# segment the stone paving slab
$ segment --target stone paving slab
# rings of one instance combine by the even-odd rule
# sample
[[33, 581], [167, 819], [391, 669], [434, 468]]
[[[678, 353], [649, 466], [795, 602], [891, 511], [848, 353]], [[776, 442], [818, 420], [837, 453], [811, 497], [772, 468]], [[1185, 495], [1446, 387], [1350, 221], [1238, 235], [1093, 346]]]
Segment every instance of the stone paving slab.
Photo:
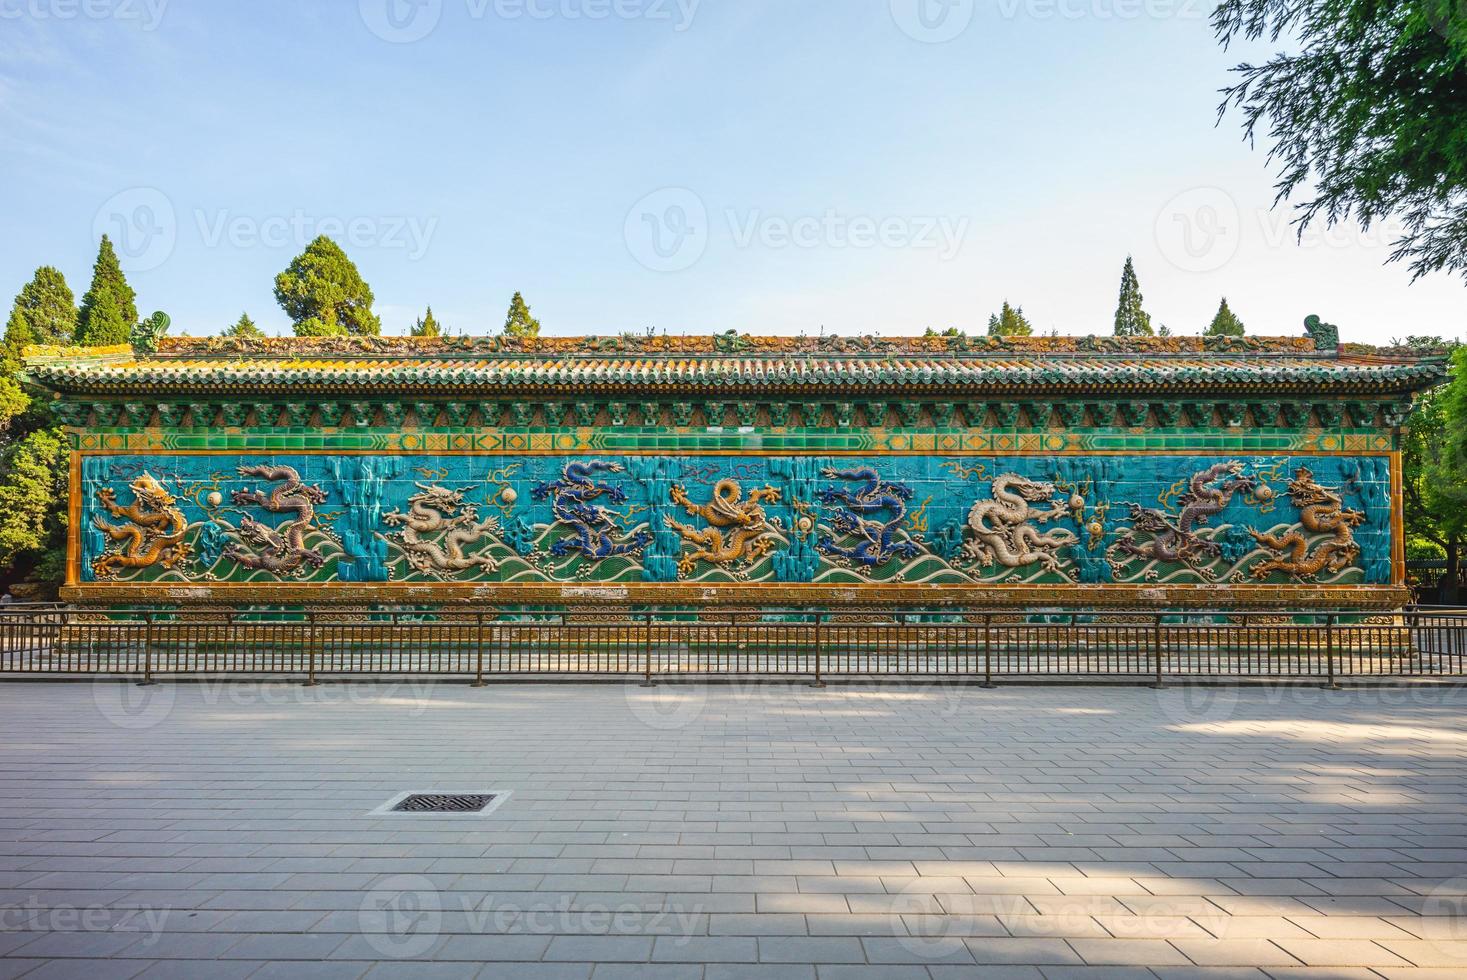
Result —
[[[955, 683], [812, 687], [779, 683], [520, 685], [178, 683], [144, 688], [111, 681], [0, 684], [0, 978], [562, 978], [807, 978], [1412, 978], [1467, 976], [1467, 689], [1422, 686], [1326, 692], [1307, 688], [979, 688]], [[372, 811], [403, 791], [508, 793], [488, 815], [383, 816]]]

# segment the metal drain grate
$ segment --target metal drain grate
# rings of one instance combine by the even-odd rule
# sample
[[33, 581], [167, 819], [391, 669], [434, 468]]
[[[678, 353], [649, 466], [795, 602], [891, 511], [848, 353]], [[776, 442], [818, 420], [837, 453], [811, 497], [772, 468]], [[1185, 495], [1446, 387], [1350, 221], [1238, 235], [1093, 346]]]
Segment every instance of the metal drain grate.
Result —
[[489, 794], [411, 794], [392, 807], [392, 812], [419, 813], [479, 813], [495, 800], [495, 795]]

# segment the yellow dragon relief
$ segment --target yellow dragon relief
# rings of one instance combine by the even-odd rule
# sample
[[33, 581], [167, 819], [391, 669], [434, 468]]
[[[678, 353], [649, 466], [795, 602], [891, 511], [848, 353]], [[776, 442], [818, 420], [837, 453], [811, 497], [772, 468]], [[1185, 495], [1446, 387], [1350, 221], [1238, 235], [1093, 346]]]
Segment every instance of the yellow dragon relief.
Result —
[[1301, 523], [1306, 530], [1316, 534], [1325, 533], [1333, 535], [1310, 551], [1306, 534], [1296, 530], [1278, 536], [1249, 529], [1249, 533], [1256, 541], [1275, 555], [1253, 566], [1251, 573], [1255, 579], [1264, 579], [1277, 570], [1298, 579], [1313, 576], [1323, 571], [1340, 572], [1354, 564], [1360, 555], [1360, 547], [1353, 537], [1353, 529], [1363, 524], [1366, 518], [1362, 512], [1344, 509], [1340, 493], [1318, 485], [1308, 467], [1300, 467], [1288, 485], [1288, 496], [1301, 515]]
[[189, 557], [191, 549], [183, 540], [188, 528], [188, 522], [173, 497], [158, 480], [145, 472], [128, 484], [135, 501], [126, 507], [117, 504], [113, 487], [101, 487], [96, 492], [96, 500], [114, 518], [124, 519], [130, 523], [116, 525], [109, 523], [100, 515], [94, 517], [93, 524], [113, 542], [120, 542], [116, 547], [108, 546], [93, 563], [93, 570], [98, 579], [113, 577], [122, 569], [146, 568], [161, 562], [163, 568], [171, 568]]
[[[724, 479], [716, 484], [709, 504], [692, 503], [683, 487], [674, 484], [670, 491], [671, 499], [693, 516], [707, 521], [710, 527], [700, 530], [665, 515], [664, 520], [667, 527], [677, 531], [684, 540], [697, 546], [697, 550], [682, 557], [678, 564], [679, 576], [688, 576], [700, 560], [726, 567], [742, 559], [749, 566], [775, 547], [777, 541], [769, 536], [775, 527], [759, 504], [779, 502], [781, 495], [779, 489], [769, 486], [753, 490], [744, 501], [742, 487], [736, 480]], [[732, 531], [725, 536], [725, 528]]]

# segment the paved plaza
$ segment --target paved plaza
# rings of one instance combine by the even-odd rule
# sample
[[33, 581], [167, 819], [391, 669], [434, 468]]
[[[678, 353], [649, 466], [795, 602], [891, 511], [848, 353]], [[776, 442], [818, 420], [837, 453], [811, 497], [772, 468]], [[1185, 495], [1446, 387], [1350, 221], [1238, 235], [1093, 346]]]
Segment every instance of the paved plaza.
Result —
[[[527, 684], [481, 688], [423, 683], [319, 686], [183, 683], [145, 688], [110, 681], [0, 685], [0, 977], [578, 978], [656, 980], [762, 978], [1467, 977], [1467, 690], [1436, 686], [1399, 689], [1046, 687], [709, 685]], [[408, 790], [498, 793], [493, 810], [469, 816], [374, 814]]]

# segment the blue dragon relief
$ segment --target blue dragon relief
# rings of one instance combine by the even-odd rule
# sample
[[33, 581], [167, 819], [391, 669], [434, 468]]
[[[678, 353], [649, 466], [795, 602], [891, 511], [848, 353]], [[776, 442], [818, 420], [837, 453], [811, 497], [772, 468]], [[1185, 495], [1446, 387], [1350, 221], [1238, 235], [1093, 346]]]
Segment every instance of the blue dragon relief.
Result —
[[895, 540], [906, 517], [906, 505], [913, 495], [912, 489], [904, 484], [884, 481], [874, 468], [847, 470], [826, 469], [822, 473], [827, 479], [860, 482], [860, 486], [855, 490], [839, 485], [823, 487], [819, 493], [819, 500], [828, 507], [839, 506], [830, 519], [831, 527], [844, 536], [856, 537], [856, 543], [850, 546], [841, 546], [829, 535], [822, 535], [817, 544], [819, 550], [829, 555], [846, 558], [868, 567], [881, 566], [894, 556], [913, 558], [921, 553], [920, 547], [909, 539]]
[[594, 560], [639, 552], [653, 540], [652, 533], [644, 528], [635, 532], [627, 540], [618, 540], [622, 533], [618, 514], [594, 502], [603, 499], [610, 504], [623, 504], [627, 499], [625, 492], [616, 486], [597, 481], [596, 474], [622, 472], [624, 467], [619, 464], [600, 461], [575, 462], [565, 464], [560, 479], [539, 484], [531, 493], [536, 501], [550, 500], [552, 513], [558, 521], [570, 527], [573, 533], [551, 545], [551, 554], [557, 557], [575, 554]]

